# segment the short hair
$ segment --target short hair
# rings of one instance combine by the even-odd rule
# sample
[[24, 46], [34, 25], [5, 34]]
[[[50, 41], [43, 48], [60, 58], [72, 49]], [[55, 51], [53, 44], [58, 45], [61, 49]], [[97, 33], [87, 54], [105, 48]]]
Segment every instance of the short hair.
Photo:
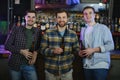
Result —
[[29, 13], [35, 13], [35, 17], [36, 15], [36, 11], [34, 10], [27, 10], [24, 15], [25, 16]]
[[94, 8], [90, 6], [87, 6], [83, 8], [82, 12], [83, 14], [84, 10], [88, 9], [92, 9], [95, 14], [95, 9]]
[[61, 10], [57, 10], [55, 13], [56, 18], [57, 16], [57, 14], [60, 13], [64, 12], [68, 15], [66, 16], [69, 17], [68, 11], [64, 9], [59, 9]]

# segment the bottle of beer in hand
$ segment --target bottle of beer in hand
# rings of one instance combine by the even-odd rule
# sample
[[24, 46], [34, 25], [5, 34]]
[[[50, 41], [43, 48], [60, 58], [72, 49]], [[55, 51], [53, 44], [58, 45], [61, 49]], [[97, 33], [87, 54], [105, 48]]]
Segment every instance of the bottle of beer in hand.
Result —
[[35, 45], [34, 41], [32, 41], [32, 43], [32, 44], [29, 50], [31, 52], [33, 52], [35, 48], [34, 44]]
[[64, 42], [64, 38], [62, 37], [61, 45], [60, 46], [63, 50], [64, 53], [64, 49], [65, 45]]
[[81, 40], [80, 41], [80, 49], [82, 50], [86, 49], [85, 48]]

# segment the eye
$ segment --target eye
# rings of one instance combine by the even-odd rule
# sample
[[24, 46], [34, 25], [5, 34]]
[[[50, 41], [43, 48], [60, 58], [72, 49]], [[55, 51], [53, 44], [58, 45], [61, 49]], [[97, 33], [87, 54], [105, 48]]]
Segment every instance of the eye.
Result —
[[32, 19], [33, 17], [33, 19], [37, 17], [33, 16]]
[[87, 13], [82, 13], [85, 15], [87, 15]]
[[92, 14], [92, 12], [89, 12], [89, 14]]
[[27, 18], [30, 18], [30, 16], [27, 16]]
[[57, 19], [58, 19], [62, 18], [58, 16]]
[[65, 15], [63, 18], [64, 19], [66, 19]]

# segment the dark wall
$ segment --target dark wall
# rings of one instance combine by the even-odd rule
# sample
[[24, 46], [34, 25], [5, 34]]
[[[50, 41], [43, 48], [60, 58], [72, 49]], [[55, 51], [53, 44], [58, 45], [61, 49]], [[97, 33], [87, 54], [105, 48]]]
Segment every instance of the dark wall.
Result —
[[118, 0], [114, 0], [113, 5], [113, 18], [118, 17], [120, 17], [120, 1]]
[[14, 10], [13, 8], [13, 13], [14, 15], [18, 15], [23, 16], [25, 12], [26, 11], [30, 9], [31, 5], [31, 0], [20, 0], [20, 4], [14, 4], [13, 6]]
[[0, 0], [0, 20], [7, 20], [7, 0]]

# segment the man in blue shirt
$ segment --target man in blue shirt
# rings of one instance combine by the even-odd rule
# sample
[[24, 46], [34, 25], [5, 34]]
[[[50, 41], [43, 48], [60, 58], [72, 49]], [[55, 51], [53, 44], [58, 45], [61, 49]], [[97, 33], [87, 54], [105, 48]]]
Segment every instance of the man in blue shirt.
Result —
[[107, 76], [110, 65], [110, 51], [114, 49], [114, 44], [113, 40], [112, 35], [109, 29], [106, 25], [100, 24], [95, 22], [95, 11], [93, 7], [88, 6], [83, 9], [83, 13], [84, 19], [86, 23], [85, 27], [81, 29], [80, 40], [81, 40], [84, 47], [84, 50], [81, 50], [79, 54], [82, 58], [83, 56], [83, 63], [85, 78], [85, 80], [107, 80]]

